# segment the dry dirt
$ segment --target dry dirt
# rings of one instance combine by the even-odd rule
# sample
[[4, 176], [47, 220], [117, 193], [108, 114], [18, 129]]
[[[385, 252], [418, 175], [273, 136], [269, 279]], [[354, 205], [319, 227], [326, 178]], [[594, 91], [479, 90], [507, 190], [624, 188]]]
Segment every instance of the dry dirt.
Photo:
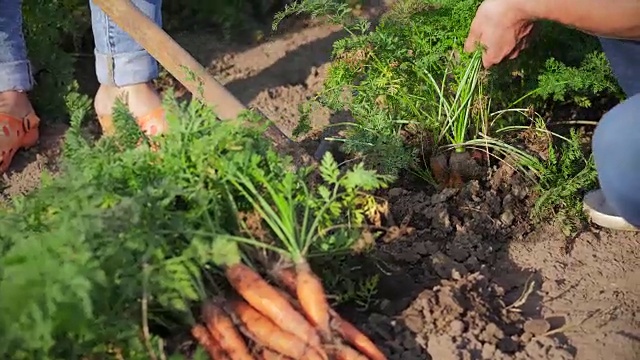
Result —
[[[528, 220], [529, 190], [517, 176], [502, 168], [482, 180], [467, 183], [462, 189], [436, 191], [427, 186], [408, 186], [391, 189], [387, 194], [394, 220], [407, 226], [394, 241], [381, 241], [375, 255], [392, 269], [382, 274], [377, 302], [365, 314], [353, 312], [351, 317], [374, 338], [392, 359], [529, 359], [630, 360], [640, 358], [640, 235], [590, 228], [569, 242], [554, 224], [534, 225]], [[249, 44], [219, 42], [209, 34], [189, 34], [176, 36], [179, 41], [242, 101], [258, 108], [289, 133], [297, 123], [297, 106], [318, 91], [327, 68], [332, 43], [344, 34], [337, 27], [307, 23], [291, 27], [286, 33]], [[4, 176], [5, 187], [0, 198], [27, 192], [36, 187], [43, 168], [55, 170], [55, 162], [66, 126], [44, 122], [40, 146], [19, 155], [11, 172]], [[321, 112], [313, 117], [318, 129], [331, 120], [330, 114]], [[82, 86], [90, 92], [96, 86], [88, 81]]]
[[[413, 343], [397, 343], [390, 339], [406, 337], [407, 327], [413, 339], [435, 359], [637, 359], [640, 352], [640, 280], [638, 276], [640, 235], [625, 233], [616, 233], [590, 228], [569, 242], [554, 225], [532, 225], [528, 218], [530, 192], [519, 177], [504, 166], [484, 180], [468, 182], [462, 189], [435, 191], [424, 189], [393, 188], [387, 194], [396, 224], [402, 220], [409, 227], [403, 232], [411, 234], [378, 246], [378, 256], [395, 270], [386, 286], [397, 286], [386, 302], [403, 304], [400, 309], [391, 307], [390, 312], [398, 323], [391, 327], [381, 327], [378, 314], [370, 315], [369, 329], [381, 339], [392, 333], [387, 340], [394, 344], [392, 358], [403, 359], [418, 358]], [[407, 293], [414, 300], [405, 308]], [[554, 330], [550, 337], [540, 336]], [[384, 304], [381, 313], [386, 317]]]

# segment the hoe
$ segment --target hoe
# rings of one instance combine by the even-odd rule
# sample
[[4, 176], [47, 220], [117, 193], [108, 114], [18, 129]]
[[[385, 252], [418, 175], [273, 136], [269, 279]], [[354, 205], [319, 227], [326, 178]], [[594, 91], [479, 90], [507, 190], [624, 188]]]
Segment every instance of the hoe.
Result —
[[[93, 0], [109, 17], [143, 47], [194, 96], [213, 108], [219, 120], [236, 120], [242, 113], [248, 109], [221, 84], [196, 60], [169, 35], [141, 12], [130, 0]], [[286, 136], [281, 130], [261, 113], [264, 125], [269, 125], [264, 135], [272, 141], [275, 147], [280, 153], [292, 155], [295, 166], [314, 165], [317, 161], [295, 142]]]

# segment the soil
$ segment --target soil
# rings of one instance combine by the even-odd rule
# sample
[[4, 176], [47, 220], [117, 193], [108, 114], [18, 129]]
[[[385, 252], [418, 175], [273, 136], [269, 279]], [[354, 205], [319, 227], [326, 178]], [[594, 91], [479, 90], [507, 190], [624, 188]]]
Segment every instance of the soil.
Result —
[[[528, 216], [532, 196], [525, 181], [507, 167], [501, 167], [484, 179], [466, 183], [462, 188], [437, 191], [395, 188], [388, 192], [391, 213], [395, 219], [403, 219], [411, 234], [379, 245], [377, 256], [395, 270], [390, 281], [382, 281], [385, 286], [402, 285], [384, 293], [397, 296], [384, 299], [378, 313], [369, 315], [368, 328], [381, 343], [388, 343], [391, 359], [431, 358], [436, 359], [636, 359], [640, 353], [639, 331], [640, 281], [638, 274], [640, 236], [634, 233], [617, 233], [591, 228], [568, 240], [556, 224], [533, 224]], [[391, 306], [390, 313], [385, 312], [388, 303], [402, 303], [400, 310]], [[430, 354], [418, 356], [415, 343]], [[385, 321], [390, 314], [393, 320]]]
[[[496, 167], [480, 179], [468, 181], [461, 188], [440, 190], [407, 181], [383, 194], [389, 202], [390, 214], [386, 226], [393, 226], [395, 236], [379, 238], [374, 257], [387, 265], [381, 277], [376, 300], [365, 313], [346, 308], [345, 313], [371, 336], [392, 359], [529, 359], [630, 360], [640, 358], [640, 234], [615, 232], [591, 227], [569, 240], [557, 224], [533, 224], [529, 218], [531, 192], [526, 182], [507, 168]], [[242, 42], [221, 41], [211, 34], [177, 34], [176, 39], [201, 62], [242, 101], [261, 110], [289, 134], [297, 124], [299, 104], [314, 95], [321, 87], [330, 58], [332, 43], [344, 35], [339, 28], [306, 20], [288, 24], [287, 30], [268, 38]], [[4, 176], [5, 187], [0, 196], [0, 200], [25, 193], [37, 187], [42, 171], [56, 172], [55, 162], [67, 127], [61, 123], [49, 123], [44, 119], [40, 144], [34, 149], [19, 153], [10, 172]], [[300, 140], [314, 151], [320, 129], [334, 119], [328, 112], [318, 111], [312, 117], [315, 132]], [[83, 89], [92, 95], [96, 86], [90, 62], [77, 70]]]

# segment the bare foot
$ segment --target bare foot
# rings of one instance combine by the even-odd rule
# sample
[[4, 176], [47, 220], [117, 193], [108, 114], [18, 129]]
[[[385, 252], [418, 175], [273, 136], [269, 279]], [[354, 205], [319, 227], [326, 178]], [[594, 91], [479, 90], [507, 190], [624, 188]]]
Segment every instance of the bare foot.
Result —
[[22, 119], [34, 111], [32, 105], [25, 92], [11, 91], [4, 92], [0, 92], [0, 113], [7, 114], [17, 118]]
[[144, 83], [121, 87], [101, 85], [95, 96], [94, 105], [95, 110], [98, 117], [107, 117], [111, 115], [116, 99], [121, 99], [127, 106], [129, 110], [136, 119], [140, 120], [139, 124], [144, 132], [148, 135], [158, 135], [166, 130], [166, 123], [163, 113], [157, 111], [162, 106], [162, 100], [152, 84], [148, 83]]

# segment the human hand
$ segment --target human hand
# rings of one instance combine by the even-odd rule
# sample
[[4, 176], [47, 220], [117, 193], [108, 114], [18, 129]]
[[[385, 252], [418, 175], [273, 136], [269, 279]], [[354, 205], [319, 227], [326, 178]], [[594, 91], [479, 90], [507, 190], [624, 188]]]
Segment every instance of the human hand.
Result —
[[531, 32], [534, 24], [533, 19], [529, 16], [519, 0], [485, 0], [478, 9], [470, 27], [470, 31], [465, 43], [465, 51], [472, 52], [476, 50], [479, 45], [484, 47], [483, 58], [483, 67], [488, 68], [501, 62], [506, 59], [514, 59], [527, 45], [528, 36]]

